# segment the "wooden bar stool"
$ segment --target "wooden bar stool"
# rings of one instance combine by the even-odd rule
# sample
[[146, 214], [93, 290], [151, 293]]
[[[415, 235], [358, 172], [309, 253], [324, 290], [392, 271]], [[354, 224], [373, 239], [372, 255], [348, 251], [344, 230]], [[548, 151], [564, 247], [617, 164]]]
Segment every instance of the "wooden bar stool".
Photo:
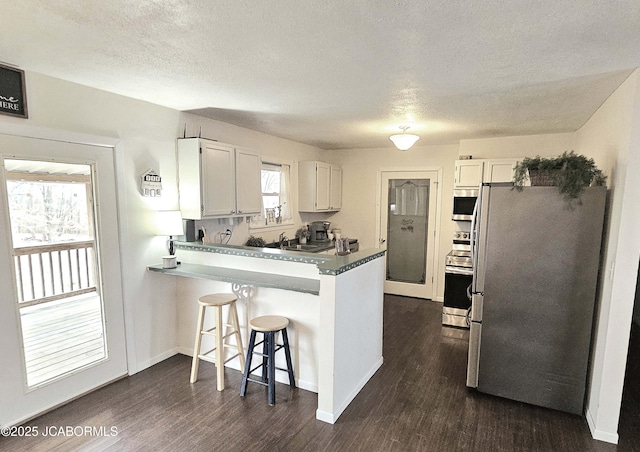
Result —
[[[244, 373], [242, 382], [240, 395], [245, 396], [248, 380], [268, 387], [268, 402], [270, 406], [275, 405], [275, 369], [288, 372], [290, 388], [295, 388], [295, 383], [292, 363], [287, 333], [286, 329], [289, 323], [289, 319], [281, 316], [263, 316], [255, 318], [250, 321], [251, 330]], [[285, 369], [275, 367], [275, 352], [282, 348], [284, 348], [287, 368]], [[252, 354], [262, 355], [263, 359], [261, 364], [251, 369]], [[262, 381], [249, 378], [249, 374], [262, 366]], [[282, 345], [276, 344], [275, 337], [276, 333], [281, 331], [283, 343]], [[263, 341], [255, 343], [257, 331], [263, 334]], [[254, 352], [254, 347], [259, 344], [263, 344], [262, 353]]]
[[[241, 371], [245, 370], [245, 359], [236, 306], [237, 297], [233, 294], [225, 293], [219, 293], [202, 296], [198, 299], [199, 309], [190, 380], [194, 384], [197, 380], [198, 368], [200, 359], [214, 363], [217, 370], [217, 390], [221, 392], [224, 388], [224, 364], [234, 358], [239, 356]], [[213, 307], [215, 312], [215, 326], [205, 331], [204, 328], [205, 311], [207, 307]], [[215, 337], [215, 348], [201, 354], [201, 343], [203, 335], [211, 335]], [[231, 324], [222, 322], [222, 307], [229, 305]], [[224, 347], [237, 348], [237, 353], [225, 360]], [[230, 336], [235, 336], [235, 345], [225, 343]], [[215, 351], [214, 357], [209, 355]], [[228, 332], [223, 331], [223, 325]]]

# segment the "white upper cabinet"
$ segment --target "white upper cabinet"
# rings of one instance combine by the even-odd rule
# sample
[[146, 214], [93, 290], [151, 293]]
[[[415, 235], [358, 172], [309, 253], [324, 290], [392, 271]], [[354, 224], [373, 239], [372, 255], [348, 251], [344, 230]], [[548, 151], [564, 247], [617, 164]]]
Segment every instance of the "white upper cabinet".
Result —
[[486, 182], [512, 182], [515, 168], [516, 165], [520, 159], [490, 159], [485, 161], [483, 181]]
[[249, 214], [253, 215], [261, 212], [262, 208], [261, 183], [261, 159], [260, 155], [252, 151], [244, 149], [236, 148], [236, 166], [235, 170], [236, 180], [236, 202], [237, 213], [242, 215]]
[[342, 205], [342, 168], [322, 162], [312, 161], [303, 161], [298, 163], [299, 211], [304, 212], [312, 212], [335, 211], [340, 210]]
[[340, 210], [342, 206], [342, 169], [339, 167], [331, 165], [330, 190], [330, 210]]
[[178, 178], [180, 205], [183, 218], [194, 219], [216, 218], [259, 214], [261, 210], [260, 155], [254, 152], [209, 140], [194, 138], [178, 139]]
[[316, 194], [315, 199], [315, 210], [330, 210], [330, 197], [331, 187], [330, 183], [331, 171], [331, 166], [328, 164], [317, 162], [315, 164], [316, 169], [315, 173], [316, 185], [315, 190]]
[[457, 160], [455, 166], [455, 171], [454, 188], [478, 188], [483, 180], [484, 160], [474, 160], [471, 159], [467, 160]]
[[455, 171], [454, 188], [478, 188], [482, 182], [512, 182], [515, 166], [522, 159], [516, 158], [511, 158], [507, 159], [479, 159], [457, 160], [455, 164]]
[[235, 208], [236, 204], [235, 199], [234, 160], [234, 148], [203, 141], [201, 144], [201, 175], [200, 184], [202, 188], [202, 199], [201, 206], [202, 218], [218, 216], [231, 215], [235, 213]]

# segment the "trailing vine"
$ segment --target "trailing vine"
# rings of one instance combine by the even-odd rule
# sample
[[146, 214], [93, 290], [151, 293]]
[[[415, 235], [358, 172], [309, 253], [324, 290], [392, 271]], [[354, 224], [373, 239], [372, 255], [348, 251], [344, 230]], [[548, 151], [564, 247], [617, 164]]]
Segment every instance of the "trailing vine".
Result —
[[551, 182], [543, 185], [554, 185], [558, 187], [559, 192], [569, 200], [578, 199], [587, 186], [605, 186], [606, 176], [596, 166], [594, 160], [581, 155], [566, 151], [557, 158], [543, 158], [539, 156], [532, 158], [525, 158], [516, 165], [513, 182], [515, 187], [520, 190], [536, 171], [541, 178]]

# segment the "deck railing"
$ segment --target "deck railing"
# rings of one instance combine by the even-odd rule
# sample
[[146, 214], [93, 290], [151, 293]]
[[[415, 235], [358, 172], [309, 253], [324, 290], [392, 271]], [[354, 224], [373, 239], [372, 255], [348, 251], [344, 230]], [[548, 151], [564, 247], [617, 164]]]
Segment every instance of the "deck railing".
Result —
[[94, 241], [85, 241], [18, 248], [14, 249], [14, 258], [19, 302], [21, 307], [33, 305], [96, 291], [94, 261], [95, 263], [95, 246]]

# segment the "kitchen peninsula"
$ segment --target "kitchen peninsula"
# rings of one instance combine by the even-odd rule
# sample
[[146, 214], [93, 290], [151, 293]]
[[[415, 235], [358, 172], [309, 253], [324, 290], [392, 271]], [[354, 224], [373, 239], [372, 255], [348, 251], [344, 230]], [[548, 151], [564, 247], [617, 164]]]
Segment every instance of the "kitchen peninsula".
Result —
[[[370, 249], [343, 256], [324, 255], [276, 249], [180, 242], [176, 242], [178, 260], [183, 263], [175, 269], [163, 269], [161, 265], [149, 266], [149, 271], [158, 273], [158, 277], [177, 276], [179, 352], [191, 356], [197, 315], [197, 298], [208, 293], [233, 291], [239, 296], [237, 304], [243, 338], [246, 344], [248, 319], [262, 315], [282, 315], [290, 318], [289, 335], [297, 386], [318, 393], [318, 407], [315, 418], [333, 424], [343, 411], [382, 364], [382, 325], [384, 269], [384, 250]], [[230, 368], [240, 369], [236, 359], [226, 364]]]

